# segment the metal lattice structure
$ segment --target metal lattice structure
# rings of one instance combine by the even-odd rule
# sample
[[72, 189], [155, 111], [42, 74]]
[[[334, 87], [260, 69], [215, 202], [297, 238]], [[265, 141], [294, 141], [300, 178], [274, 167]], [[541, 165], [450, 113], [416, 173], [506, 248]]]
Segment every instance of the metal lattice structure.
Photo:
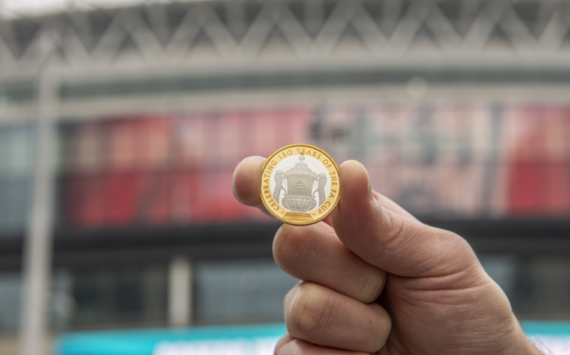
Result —
[[2, 72], [29, 71], [45, 65], [66, 69], [109, 67], [126, 63], [145, 65], [183, 64], [224, 66], [229, 63], [291, 63], [321, 63], [324, 58], [330, 63], [357, 58], [359, 63], [458, 66], [464, 62], [481, 66], [523, 62], [536, 66], [567, 65], [570, 51], [570, 2], [549, 0], [315, 0], [282, 0], [278, 1], [215, 1], [170, 3], [109, 10], [81, 11], [34, 18], [0, 21], [0, 67]]

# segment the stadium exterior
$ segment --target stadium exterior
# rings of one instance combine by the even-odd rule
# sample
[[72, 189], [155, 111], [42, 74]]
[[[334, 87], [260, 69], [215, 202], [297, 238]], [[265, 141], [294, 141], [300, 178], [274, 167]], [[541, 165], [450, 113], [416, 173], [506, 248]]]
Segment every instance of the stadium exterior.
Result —
[[[215, 1], [174, 3], [96, 11], [81, 11], [36, 18], [2, 20], [0, 32], [0, 62], [3, 96], [2, 121], [36, 116], [34, 98], [39, 97], [40, 81], [46, 76], [56, 81], [55, 88], [59, 120], [131, 111], [133, 106], [149, 110], [162, 108], [230, 105], [244, 100], [255, 105], [284, 100], [282, 93], [287, 92], [287, 100], [359, 99], [377, 97], [410, 100], [408, 93], [423, 94], [421, 87], [414, 91], [414, 77], [420, 78], [419, 87], [427, 83], [431, 89], [424, 93], [434, 97], [451, 94], [466, 97], [497, 98], [497, 86], [501, 86], [502, 99], [518, 99], [542, 97], [549, 99], [564, 99], [570, 55], [568, 43], [568, 1], [389, 1]], [[409, 81], [412, 88], [406, 91]]]
[[[501, 105], [536, 102], [546, 105], [566, 105], [570, 94], [570, 1], [442, 0], [364, 0], [278, 0], [272, 1], [215, 1], [175, 2], [102, 10], [75, 11], [39, 17], [0, 20], [0, 127], [27, 123], [38, 132], [33, 190], [26, 227], [13, 233], [13, 238], [0, 238], [0, 269], [17, 271], [24, 260], [27, 275], [44, 275], [52, 262], [49, 241], [53, 240], [53, 264], [57, 268], [124, 267], [152, 262], [169, 263], [170, 291], [178, 283], [191, 292], [191, 269], [186, 259], [230, 260], [271, 257], [271, 238], [278, 225], [264, 222], [146, 226], [134, 225], [124, 228], [76, 229], [56, 219], [56, 167], [51, 163], [58, 128], [134, 114], [218, 110], [246, 107], [261, 110], [290, 105], [366, 105], [380, 103], [407, 105], [437, 104], [448, 101]], [[521, 258], [534, 255], [558, 255], [570, 251], [569, 224], [563, 217], [546, 215], [524, 220], [508, 217], [491, 218], [482, 215], [468, 218], [426, 217], [427, 222], [463, 234], [480, 254], [511, 254]], [[183, 300], [170, 299], [168, 324], [187, 324], [196, 317]], [[48, 285], [36, 284], [37, 290], [47, 289]], [[183, 316], [177, 318], [176, 311], [182, 309]], [[23, 234], [32, 242], [24, 244]]]

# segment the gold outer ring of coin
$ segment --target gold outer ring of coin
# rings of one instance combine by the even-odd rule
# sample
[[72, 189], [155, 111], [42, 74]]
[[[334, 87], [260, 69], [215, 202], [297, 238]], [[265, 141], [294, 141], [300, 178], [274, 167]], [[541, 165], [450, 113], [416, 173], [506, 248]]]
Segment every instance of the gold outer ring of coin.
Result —
[[[322, 149], [309, 144], [292, 144], [283, 147], [277, 150], [269, 156], [263, 165], [262, 170], [261, 201], [272, 216], [285, 223], [295, 225], [309, 225], [320, 221], [327, 217], [334, 209], [338, 204], [340, 197], [340, 191], [339, 170], [338, 166], [332, 157]], [[274, 191], [271, 190], [271, 185], [272, 173], [275, 166], [285, 158], [300, 155], [311, 156], [323, 164], [329, 174], [327, 178], [331, 180], [331, 190], [325, 201], [317, 208], [309, 213], [295, 213], [286, 209], [274, 199], [273, 195]], [[301, 154], [304, 150], [305, 154]]]

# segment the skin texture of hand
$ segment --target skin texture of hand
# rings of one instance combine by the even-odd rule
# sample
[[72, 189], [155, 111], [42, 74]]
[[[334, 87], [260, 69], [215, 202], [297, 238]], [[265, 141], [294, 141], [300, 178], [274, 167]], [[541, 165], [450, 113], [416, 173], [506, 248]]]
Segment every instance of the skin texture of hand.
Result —
[[[273, 251], [276, 262], [285, 272], [303, 281], [291, 290], [285, 299], [285, 321], [289, 332], [278, 342], [275, 355], [315, 355], [319, 354], [344, 355], [368, 354], [393, 355], [542, 354], [528, 342], [511, 309], [508, 299], [500, 288], [485, 272], [468, 243], [455, 233], [424, 225], [389, 199], [371, 190], [367, 172], [359, 162], [349, 161], [340, 166], [341, 200], [329, 219], [309, 226], [282, 225], [275, 237]], [[234, 195], [241, 203], [259, 208], [266, 213], [260, 199], [262, 157], [249, 157], [236, 167], [233, 184]]]

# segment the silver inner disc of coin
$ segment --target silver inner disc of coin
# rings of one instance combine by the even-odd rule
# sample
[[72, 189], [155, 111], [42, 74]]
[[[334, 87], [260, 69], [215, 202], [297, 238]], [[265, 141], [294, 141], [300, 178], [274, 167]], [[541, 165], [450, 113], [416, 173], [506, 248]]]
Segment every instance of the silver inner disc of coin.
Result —
[[276, 201], [285, 209], [291, 212], [300, 213], [309, 213], [319, 208], [329, 195], [331, 190], [331, 178], [325, 166], [318, 160], [310, 156], [298, 155], [292, 155], [277, 163], [271, 175], [270, 184], [271, 191]]

